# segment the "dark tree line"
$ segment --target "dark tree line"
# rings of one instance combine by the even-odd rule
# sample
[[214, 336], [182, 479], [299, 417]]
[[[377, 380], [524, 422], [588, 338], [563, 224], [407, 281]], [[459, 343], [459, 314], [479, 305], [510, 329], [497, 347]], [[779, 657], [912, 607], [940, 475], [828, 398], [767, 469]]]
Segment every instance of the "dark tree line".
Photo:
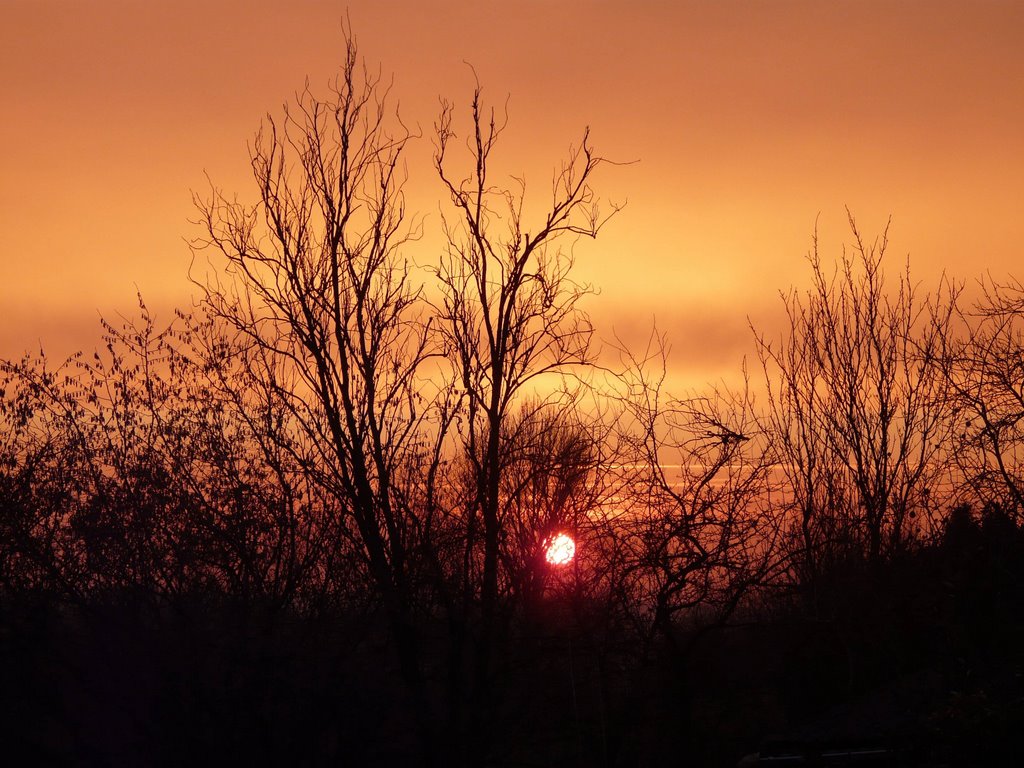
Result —
[[[350, 36], [340, 73], [322, 98], [307, 86], [280, 118], [268, 116], [250, 151], [256, 198], [249, 204], [216, 188], [196, 200], [199, 227], [192, 273], [203, 297], [197, 308], [159, 327], [140, 298], [138, 318], [103, 326], [104, 348], [52, 367], [43, 355], [0, 363], [0, 594], [11, 693], [50, 684], [10, 726], [9, 739], [81, 719], [86, 700], [116, 701], [143, 714], [113, 735], [61, 732], [48, 758], [68, 762], [92, 748], [95, 760], [177, 764], [199, 752], [226, 762], [304, 756], [304, 761], [451, 764], [647, 764], [678, 748], [716, 760], [769, 726], [696, 672], [711, 636], [736, 637], [733, 627], [824, 621], [843, 650], [850, 691], [858, 658], [876, 660], [850, 622], [851, 597], [894, 578], [906, 587], [943, 568], [952, 596], [921, 588], [958, 631], [971, 590], [1019, 587], [1024, 467], [1024, 286], [988, 279], [973, 306], [950, 281], [925, 294], [906, 268], [886, 281], [886, 235], [870, 244], [850, 218], [853, 247], [831, 266], [813, 245], [810, 289], [782, 295], [788, 323], [778, 337], [755, 329], [758, 372], [744, 390], [672, 396], [664, 388], [667, 342], [655, 336], [645, 352], [622, 349], [617, 372], [602, 368], [572, 270], [576, 241], [596, 236], [618, 207], [601, 203], [593, 185], [604, 165], [586, 130], [556, 170], [540, 207], [522, 179], [495, 170], [504, 123], [474, 88], [466, 117], [445, 101], [432, 133], [446, 247], [425, 270], [402, 255], [424, 224], [406, 210], [404, 159], [410, 140], [382, 80], [364, 65]], [[136, 683], [68, 683], [120, 664], [88, 655], [109, 636], [139, 668]], [[579, 553], [568, 567], [545, 562], [544, 543], [559, 531], [574, 537]], [[950, 630], [951, 656], [974, 643]], [[38, 660], [51, 656], [72, 659], [58, 672]], [[732, 733], [721, 723], [753, 722], [750, 733]], [[135, 689], [150, 691], [144, 703], [120, 701]]]

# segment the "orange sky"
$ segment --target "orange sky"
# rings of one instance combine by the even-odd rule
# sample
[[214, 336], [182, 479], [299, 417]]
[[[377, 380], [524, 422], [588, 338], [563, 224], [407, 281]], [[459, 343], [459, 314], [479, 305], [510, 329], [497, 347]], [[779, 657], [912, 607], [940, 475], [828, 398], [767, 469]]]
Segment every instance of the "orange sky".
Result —
[[[777, 289], [806, 284], [805, 255], [817, 214], [826, 255], [837, 254], [846, 237], [844, 205], [872, 235], [892, 213], [891, 249], [929, 283], [943, 270], [970, 279], [989, 269], [997, 276], [1019, 269], [1024, 171], [1024, 2], [873, 2], [868, 0], [791, 2], [603, 2], [596, 0], [412, 2], [354, 0], [347, 5], [362, 53], [392, 74], [405, 120], [429, 132], [441, 94], [465, 105], [473, 80], [463, 61], [473, 62], [488, 96], [500, 104], [508, 93], [511, 124], [498, 163], [543, 193], [554, 165], [589, 123], [596, 148], [613, 159], [641, 161], [598, 176], [599, 190], [628, 206], [596, 242], [580, 244], [577, 276], [603, 289], [587, 303], [600, 329], [633, 338], [656, 318], [673, 343], [673, 367], [687, 384], [731, 374], [751, 345], [746, 316], [766, 325], [778, 315]], [[193, 236], [191, 190], [205, 190], [205, 170], [217, 184], [250, 200], [246, 144], [266, 110], [276, 111], [308, 74], [317, 87], [337, 68], [345, 3], [308, 0], [287, 3], [232, 0], [0, 0], [0, 161], [0, 357], [15, 357], [40, 343], [55, 356], [98, 345], [98, 314], [131, 313], [137, 286], [161, 318], [190, 301], [187, 237]], [[436, 234], [440, 189], [430, 169], [427, 137], [409, 153], [411, 207], [428, 212], [426, 248]]]

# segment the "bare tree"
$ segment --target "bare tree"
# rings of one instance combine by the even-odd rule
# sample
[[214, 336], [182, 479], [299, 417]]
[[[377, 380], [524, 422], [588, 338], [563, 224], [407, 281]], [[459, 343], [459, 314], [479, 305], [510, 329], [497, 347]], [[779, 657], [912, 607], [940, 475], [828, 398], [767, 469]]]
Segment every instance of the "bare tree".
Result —
[[620, 599], [644, 649], [659, 635], [676, 651], [684, 650], [677, 635], [677, 623], [688, 616], [692, 627], [706, 627], [727, 621], [742, 599], [777, 575], [779, 518], [774, 503], [770, 458], [756, 422], [750, 392], [713, 388], [706, 394], [677, 399], [664, 391], [666, 339], [654, 335], [643, 358], [622, 349], [625, 366], [622, 376], [620, 439], [623, 443], [619, 503], [626, 511], [615, 524], [625, 553], [619, 568]]
[[414, 621], [413, 553], [421, 530], [414, 472], [430, 458], [431, 440], [422, 428], [429, 410], [419, 386], [422, 364], [429, 354], [429, 324], [423, 316], [420, 289], [412, 283], [401, 247], [419, 231], [405, 216], [403, 154], [411, 135], [388, 105], [389, 88], [359, 60], [354, 37], [347, 35], [343, 64], [325, 99], [314, 95], [308, 84], [280, 119], [268, 116], [251, 149], [251, 165], [259, 196], [253, 206], [244, 205], [216, 190], [208, 200], [196, 200], [205, 236], [196, 242], [196, 252], [211, 251], [223, 259], [225, 278], [214, 276], [198, 281], [205, 294], [205, 310], [225, 328], [221, 340], [255, 381], [262, 381], [280, 403], [299, 442], [286, 443], [318, 485], [329, 493], [338, 531], [351, 531], [359, 555], [382, 601], [404, 679], [412, 691], [428, 763], [435, 760], [430, 709], [424, 691], [422, 663]]
[[[501, 514], [502, 540], [499, 554], [503, 573], [499, 588], [523, 614], [535, 608], [552, 582], [552, 569], [545, 560], [547, 543], [557, 534], [569, 534], [580, 548], [581, 558], [591, 566], [598, 566], [588, 549], [593, 513], [605, 503], [610, 492], [608, 426], [595, 418], [588, 418], [580, 404], [570, 408], [542, 408], [528, 400], [509, 422], [502, 437], [503, 457], [501, 496]], [[592, 585], [590, 568], [584, 568], [583, 584], [573, 586], [583, 590]]]
[[479, 84], [473, 93], [468, 138], [468, 171], [464, 176], [453, 170], [454, 107], [445, 102], [436, 125], [435, 166], [455, 211], [443, 219], [449, 245], [437, 269], [442, 295], [436, 310], [461, 399], [461, 426], [458, 436], [470, 470], [470, 489], [459, 509], [467, 552], [480, 552], [479, 574], [472, 558], [467, 557], [463, 577], [479, 609], [472, 674], [469, 733], [479, 737], [488, 702], [496, 613], [498, 608], [505, 526], [501, 501], [507, 444], [503, 444], [513, 407], [530, 388], [557, 387], [557, 377], [590, 362], [591, 325], [577, 305], [587, 289], [571, 280], [572, 253], [562, 248], [567, 238], [595, 237], [610, 214], [602, 216], [591, 184], [594, 173], [605, 161], [593, 152], [588, 130], [554, 175], [547, 211], [533, 226], [524, 221], [525, 180], [513, 177], [509, 188], [494, 182], [493, 153], [505, 124], [483, 106]]
[[81, 602], [90, 588], [83, 548], [67, 525], [80, 505], [88, 502], [92, 480], [96, 478], [85, 408], [69, 390], [76, 371], [73, 359], [52, 370], [42, 352], [37, 359], [28, 355], [16, 362], [0, 362], [0, 427], [3, 437], [0, 458], [0, 526], [0, 575], [4, 594], [14, 590], [48, 590], [66, 600]]
[[783, 296], [789, 327], [779, 343], [754, 330], [769, 395], [763, 425], [774, 441], [778, 468], [784, 474], [802, 540], [802, 561], [808, 576], [816, 572], [816, 560], [829, 551], [860, 552], [873, 560], [901, 550], [918, 533], [937, 503], [949, 420], [944, 381], [935, 363], [956, 302], [957, 288], [946, 283], [935, 295], [921, 297], [906, 268], [889, 293], [882, 266], [888, 243], [888, 226], [878, 241], [868, 245], [849, 216], [854, 245], [851, 252], [845, 251], [831, 276], [822, 262], [816, 237], [809, 257], [814, 286], [804, 294], [794, 290]]
[[976, 501], [982, 506], [997, 505], [1019, 520], [1024, 508], [1024, 285], [1011, 278], [1003, 284], [988, 280], [981, 282], [983, 296], [972, 309], [958, 313], [961, 328], [967, 329], [964, 337], [951, 334], [942, 358], [957, 416], [954, 454], [960, 475]]
[[[273, 404], [258, 402], [244, 383], [236, 380], [230, 397], [216, 382], [227, 375], [226, 362], [190, 357], [192, 333], [203, 328], [186, 317], [160, 331], [140, 298], [140, 317], [116, 326], [103, 320], [105, 348], [88, 357], [77, 354], [56, 371], [47, 370], [45, 359], [0, 364], [6, 384], [0, 406], [9, 458], [11, 493], [4, 498], [14, 508], [3, 518], [12, 531], [4, 539], [17, 550], [16, 577], [80, 601], [128, 593], [175, 605], [199, 592], [227, 594], [244, 605], [256, 603], [277, 609], [310, 602], [324, 585], [313, 586], [323, 552], [323, 506], [306, 485], [301, 466], [278, 444], [284, 440]], [[246, 400], [244, 410], [234, 407], [233, 397]]]

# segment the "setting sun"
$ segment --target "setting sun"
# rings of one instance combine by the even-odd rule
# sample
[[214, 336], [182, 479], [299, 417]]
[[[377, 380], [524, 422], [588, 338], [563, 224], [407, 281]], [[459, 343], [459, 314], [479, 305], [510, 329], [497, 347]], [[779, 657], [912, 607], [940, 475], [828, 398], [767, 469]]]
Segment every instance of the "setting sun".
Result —
[[545, 558], [548, 563], [555, 565], [565, 565], [571, 562], [574, 557], [576, 546], [574, 540], [566, 534], [560, 533], [548, 539], [545, 544]]

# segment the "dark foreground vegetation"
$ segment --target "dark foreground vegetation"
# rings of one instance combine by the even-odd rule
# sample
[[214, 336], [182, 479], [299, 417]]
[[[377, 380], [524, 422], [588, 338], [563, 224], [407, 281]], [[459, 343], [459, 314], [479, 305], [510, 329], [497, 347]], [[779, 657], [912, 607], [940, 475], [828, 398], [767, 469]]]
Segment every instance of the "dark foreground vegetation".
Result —
[[[1006, 518], [999, 516], [951, 532], [942, 543], [872, 571], [860, 564], [838, 569], [816, 611], [792, 602], [773, 601], [724, 624], [680, 627], [684, 648], [658, 644], [644, 656], [631, 633], [609, 631], [602, 607], [554, 601], [543, 616], [514, 624], [514, 635], [499, 641], [491, 679], [496, 691], [490, 717], [487, 765], [735, 765], [742, 755], [785, 741], [805, 749], [816, 745], [881, 746], [890, 752], [889, 765], [1014, 765], [1024, 716], [1023, 535], [1006, 538]], [[10, 754], [36, 765], [407, 765], [421, 762], [416, 706], [398, 669], [386, 630], [375, 619], [336, 608], [315, 615], [213, 592], [157, 603], [149, 593], [124, 589], [72, 605], [49, 592], [4, 597], [0, 733]], [[427, 697], [443, 701], [446, 628], [421, 625]]]
[[[664, 391], [665, 343], [599, 358], [571, 269], [574, 243], [598, 235], [615, 206], [600, 207], [591, 183], [604, 165], [585, 132], [540, 196], [491, 166], [504, 126], [475, 89], [465, 121], [445, 102], [432, 131], [447, 247], [426, 266], [407, 263], [402, 248], [422, 227], [406, 210], [402, 190], [407, 133], [349, 39], [342, 70], [324, 99], [305, 89], [281, 119], [268, 118], [253, 145], [254, 205], [214, 189], [200, 198], [193, 273], [203, 301], [159, 327], [141, 302], [137, 319], [104, 326], [104, 348], [53, 367], [42, 355], [0, 363], [0, 727], [5, 754], [40, 765], [130, 765], [727, 766], [760, 749], [764, 765], [852, 752], [888, 765], [1014, 765], [1024, 706], [1024, 286], [987, 278], [971, 301], [950, 281], [925, 294], [905, 270], [885, 280], [886, 238], [865, 241], [851, 217], [852, 247], [833, 264], [810, 252], [811, 288], [784, 295], [788, 326], [777, 338], [754, 329], [755, 371], [746, 387], [673, 397]], [[545, 542], [557, 532], [573, 536], [578, 554], [568, 566], [545, 562]]]

